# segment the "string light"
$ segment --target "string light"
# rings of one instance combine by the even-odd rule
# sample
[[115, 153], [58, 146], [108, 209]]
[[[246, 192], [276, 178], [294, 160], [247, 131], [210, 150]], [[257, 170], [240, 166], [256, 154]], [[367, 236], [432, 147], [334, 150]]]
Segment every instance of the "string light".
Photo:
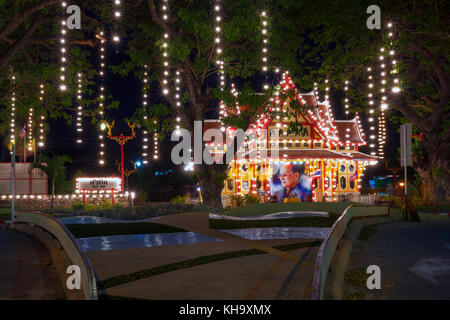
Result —
[[81, 103], [82, 99], [82, 74], [78, 72], [77, 77], [77, 83], [78, 81], [77, 87], [78, 85], [77, 92], [77, 98], [78, 104], [76, 112], [76, 130], [77, 138], [76, 142], [79, 144], [83, 143], [82, 139], [82, 135], [83, 129], [82, 125], [83, 121], [82, 122], [83, 116], [83, 108]]
[[[44, 124], [45, 116], [43, 115], [40, 116], [39, 127], [39, 134], [38, 147], [42, 148], [44, 145]], [[40, 84], [40, 94], [39, 99], [42, 105], [44, 100], [43, 96], [45, 92], [44, 89], [44, 85], [42, 84]]]
[[180, 128], [179, 124], [181, 120], [181, 117], [180, 119], [182, 105], [181, 98], [181, 83], [180, 72], [178, 69], [175, 74], [176, 75], [175, 80], [175, 89], [176, 91], [175, 96], [175, 100], [177, 109], [176, 126], [176, 130], [179, 130]]
[[60, 90], [64, 91], [67, 89], [66, 80], [66, 75], [67, 51], [66, 37], [67, 33], [66, 20], [66, 15], [65, 15], [67, 3], [63, 1], [61, 4], [63, 8], [63, 12], [61, 22], [61, 30], [60, 47], [61, 55], [60, 82], [59, 86]]
[[344, 90], [345, 94], [344, 103], [345, 113], [348, 120], [349, 110], [349, 101], [347, 91], [348, 93], [349, 87], [349, 82], [347, 79], [345, 82]]
[[13, 88], [11, 100], [11, 108], [10, 119], [11, 117], [10, 124], [10, 140], [11, 144], [15, 144], [15, 130], [16, 132], [15, 125], [15, 121], [16, 105], [15, 107], [16, 100], [14, 88], [15, 86], [15, 76], [12, 76], [12, 82]]
[[267, 27], [268, 29], [267, 13], [264, 11], [262, 11], [261, 14], [262, 25], [261, 29], [262, 35], [262, 53], [261, 57], [262, 63], [262, 70], [264, 79], [263, 88], [264, 90], [268, 90], [269, 86], [267, 82], [268, 62], [268, 32]]
[[100, 58], [99, 69], [99, 75], [101, 78], [101, 83], [99, 89], [99, 106], [98, 106], [100, 118], [100, 124], [101, 122], [99, 137], [98, 135], [99, 141], [99, 159], [98, 163], [101, 165], [105, 165], [105, 141], [104, 130], [106, 129], [104, 123], [104, 117], [105, 89], [103, 80], [105, 75], [105, 66], [106, 68], [105, 55], [106, 55], [105, 48], [104, 32], [102, 31], [100, 34], [100, 43], [99, 54]]
[[[33, 147], [32, 143], [33, 139], [33, 128], [32, 130], [33, 123], [32, 118], [33, 120], [33, 108], [30, 107], [28, 111], [28, 121], [27, 125], [28, 129], [28, 140], [27, 147], [28, 151], [33, 151]], [[25, 161], [27, 160], [25, 159], [24, 159]]]
[[[167, 29], [165, 25], [164, 31], [162, 44], [163, 66], [162, 89], [163, 94], [165, 95], [169, 94], [169, 90], [168, 79], [170, 73], [169, 68], [169, 58], [168, 54], [169, 40], [169, 34], [167, 33]], [[169, 7], [168, 0], [163, 0], [162, 9], [162, 17], [164, 21], [164, 24], [166, 24], [166, 20], [168, 19], [169, 13], [168, 11]]]
[[376, 155], [375, 149], [376, 147], [376, 139], [374, 121], [375, 121], [374, 116], [375, 111], [374, 108], [373, 92], [372, 91], [374, 87], [372, 72], [372, 68], [368, 66], [367, 70], [368, 74], [368, 94], [369, 114], [368, 118], [369, 126], [369, 140], [370, 138], [369, 144], [371, 155]]
[[[147, 119], [147, 98], [148, 78], [147, 65], [144, 66], [143, 87], [143, 91], [142, 106], [144, 111], [144, 115], [143, 118], [145, 122]], [[142, 147], [142, 162], [144, 165], [148, 163], [148, 133], [147, 129], [144, 124], [143, 130]]]
[[215, 18], [214, 16], [215, 22], [215, 29], [216, 37], [215, 35], [216, 58], [216, 64], [218, 69], [219, 83], [220, 90], [224, 90], [226, 83], [224, 65], [224, 60], [222, 59], [223, 53], [223, 49], [221, 43], [222, 28], [221, 25], [222, 20], [221, 11], [221, 0], [216, 0], [214, 6]]
[[[153, 157], [155, 160], [158, 159], [159, 155], [158, 144], [158, 134], [156, 128], [153, 135], [154, 143], [154, 150]], [[157, 122], [155, 120], [154, 122], [155, 126]]]
[[[113, 10], [114, 14], [113, 18], [116, 19], [120, 19], [121, 15], [120, 6], [121, 8], [121, 1], [119, 0], [114, 0], [113, 5]], [[120, 40], [119, 36], [116, 33], [112, 38], [114, 42], [119, 42]]]

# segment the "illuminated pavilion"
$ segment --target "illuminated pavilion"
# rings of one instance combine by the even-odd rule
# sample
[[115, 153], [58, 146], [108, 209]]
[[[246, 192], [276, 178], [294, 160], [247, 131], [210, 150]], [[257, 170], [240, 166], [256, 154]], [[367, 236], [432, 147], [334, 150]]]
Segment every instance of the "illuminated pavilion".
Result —
[[[359, 152], [359, 147], [366, 145], [365, 137], [358, 114], [351, 120], [335, 120], [332, 109], [328, 101], [320, 102], [314, 92], [308, 93], [299, 93], [286, 72], [281, 82], [280, 90], [294, 90], [296, 100], [303, 106], [307, 106], [298, 115], [296, 119], [271, 119], [263, 115], [251, 127], [257, 130], [266, 129], [266, 136], [245, 141], [230, 165], [222, 194], [224, 205], [231, 205], [231, 196], [242, 196], [249, 193], [254, 196], [258, 196], [267, 201], [273, 197], [277, 172], [281, 167], [287, 164], [294, 164], [302, 167], [304, 177], [310, 184], [311, 193], [307, 200], [293, 199], [285, 199], [284, 202], [314, 201], [337, 201], [343, 194], [350, 197], [358, 195], [361, 187], [360, 180], [367, 165], [376, 163], [378, 157]], [[214, 158], [226, 152], [226, 145], [210, 143], [208, 147]], [[301, 133], [289, 134], [287, 128], [291, 121], [296, 121], [305, 128]], [[284, 100], [274, 98], [274, 105], [284, 111], [291, 107], [291, 98]], [[219, 120], [206, 120], [203, 130], [222, 127]], [[234, 129], [226, 128], [227, 134]]]

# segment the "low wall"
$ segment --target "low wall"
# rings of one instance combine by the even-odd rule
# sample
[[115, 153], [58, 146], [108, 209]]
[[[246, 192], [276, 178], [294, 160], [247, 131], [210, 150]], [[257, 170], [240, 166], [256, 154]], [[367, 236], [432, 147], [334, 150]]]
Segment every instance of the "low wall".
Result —
[[63, 224], [54, 218], [44, 214], [29, 212], [22, 212], [17, 214], [19, 224], [20, 223], [26, 223], [38, 226], [46, 231], [56, 238], [67, 255], [73, 265], [77, 265], [80, 269], [81, 275], [81, 289], [85, 300], [97, 300], [97, 292], [95, 275], [91, 264], [83, 250], [81, 249], [76, 240]]
[[[336, 261], [341, 261], [342, 257], [335, 256], [336, 252], [341, 248], [346, 246], [345, 241], [341, 243], [341, 239], [348, 237], [348, 226], [352, 219], [359, 218], [378, 218], [382, 217], [392, 219], [395, 215], [395, 219], [401, 219], [401, 211], [399, 210], [392, 209], [386, 206], [369, 206], [351, 205], [346, 208], [341, 216], [335, 222], [331, 228], [329, 233], [322, 243], [317, 255], [315, 266], [315, 270], [313, 278], [313, 282], [311, 298], [313, 300], [322, 300], [329, 296], [326, 292], [326, 287], [327, 279], [333, 271], [333, 265], [336, 266]], [[351, 238], [356, 237], [360, 229], [358, 229], [356, 236], [352, 234]]]

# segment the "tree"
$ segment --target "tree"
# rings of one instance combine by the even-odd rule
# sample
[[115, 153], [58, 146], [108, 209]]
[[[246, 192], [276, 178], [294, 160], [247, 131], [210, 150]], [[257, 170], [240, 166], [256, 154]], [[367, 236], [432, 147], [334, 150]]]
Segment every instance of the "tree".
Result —
[[71, 163], [72, 161], [70, 157], [66, 155], [56, 156], [51, 157], [46, 155], [41, 155], [40, 159], [41, 163], [33, 163], [32, 168], [37, 168], [44, 172], [47, 176], [49, 180], [49, 184], [51, 189], [51, 209], [54, 210], [54, 199], [56, 187], [57, 182], [59, 182], [61, 187], [65, 187], [65, 174], [66, 170], [65, 165], [67, 163]]
[[[69, 30], [67, 40], [67, 54], [69, 61], [66, 66], [66, 75], [67, 90], [63, 92], [59, 89], [60, 67], [60, 59], [61, 55], [59, 46], [62, 16], [64, 11], [60, 0], [25, 0], [23, 1], [0, 1], [0, 105], [5, 107], [0, 110], [0, 133], [3, 135], [7, 146], [9, 141], [9, 132], [11, 97], [14, 91], [16, 99], [16, 110], [15, 114], [16, 128], [28, 122], [28, 111], [31, 107], [34, 112], [33, 130], [35, 138], [38, 134], [38, 120], [42, 116], [55, 119], [64, 119], [68, 124], [72, 123], [76, 110], [76, 106], [73, 101], [77, 91], [77, 73], [82, 73], [84, 115], [91, 117], [95, 120], [98, 113], [98, 108], [86, 108], [93, 105], [96, 101], [90, 88], [94, 83], [95, 71], [90, 60], [91, 51], [101, 39], [96, 33], [112, 20], [112, 15], [107, 10], [107, 0], [84, 0], [77, 3], [81, 9], [82, 25], [81, 30]], [[107, 109], [118, 106], [116, 102], [111, 102], [104, 106]], [[40, 90], [44, 91], [43, 100], [39, 100]], [[44, 124], [45, 132], [49, 130], [47, 123]], [[11, 81], [14, 75], [16, 81]], [[40, 88], [41, 83], [44, 87]]]

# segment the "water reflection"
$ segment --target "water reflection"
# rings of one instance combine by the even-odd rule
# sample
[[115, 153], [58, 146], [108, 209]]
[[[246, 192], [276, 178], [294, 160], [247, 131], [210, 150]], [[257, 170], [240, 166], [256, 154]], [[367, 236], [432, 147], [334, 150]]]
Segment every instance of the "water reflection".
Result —
[[90, 251], [102, 251], [122, 249], [152, 247], [179, 244], [190, 244], [204, 242], [217, 242], [222, 240], [214, 238], [191, 232], [179, 232], [177, 233], [150, 234], [103, 236], [99, 237], [79, 238], [78, 241], [81, 247], [85, 252]]
[[262, 228], [242, 229], [220, 230], [222, 231], [251, 240], [263, 240], [286, 239], [294, 239], [298, 238], [307, 239], [321, 239], [325, 238], [331, 228], [301, 227], [274, 227], [272, 228]]
[[142, 220], [127, 220], [113, 219], [101, 217], [93, 216], [76, 216], [74, 217], [70, 217], [58, 218], [58, 220], [64, 224], [94, 224], [117, 223], [127, 223], [146, 222], [156, 220], [160, 217], [150, 218], [149, 218]]

